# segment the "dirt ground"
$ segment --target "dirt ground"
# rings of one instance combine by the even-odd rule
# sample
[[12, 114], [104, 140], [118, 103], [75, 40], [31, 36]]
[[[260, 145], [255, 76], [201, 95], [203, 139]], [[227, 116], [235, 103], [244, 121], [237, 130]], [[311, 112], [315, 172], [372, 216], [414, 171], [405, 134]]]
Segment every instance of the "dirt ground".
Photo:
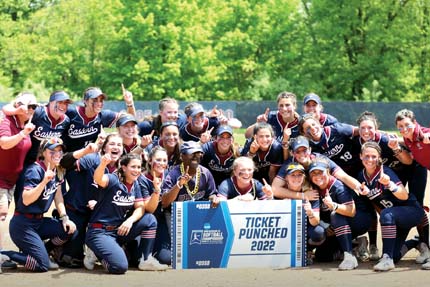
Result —
[[[350, 271], [337, 271], [338, 262], [320, 264], [316, 264], [303, 268], [272, 269], [266, 268], [223, 269], [175, 270], [169, 270], [162, 272], [147, 272], [131, 269], [124, 275], [109, 275], [99, 266], [93, 271], [82, 269], [61, 269], [44, 273], [36, 273], [28, 272], [21, 266], [16, 270], [4, 270], [0, 277], [0, 287], [7, 286], [41, 286], [46, 287], [57, 286], [140, 286], [161, 286], [166, 287], [175, 286], [200, 287], [231, 286], [248, 287], [257, 286], [261, 287], [272, 286], [361, 286], [388, 286], [392, 287], [399, 286], [429, 286], [430, 271], [420, 270], [421, 265], [415, 264], [414, 260], [418, 253], [413, 249], [396, 265], [396, 269], [389, 272], [378, 273], [373, 271], [372, 268], [375, 262], [360, 263], [357, 269]], [[4, 241], [4, 250], [16, 249], [7, 232]], [[429, 191], [424, 202], [429, 206]], [[378, 247], [382, 249], [379, 232], [378, 236], [379, 240]], [[414, 228], [409, 236], [417, 234]], [[13, 208], [11, 208], [8, 221], [11, 217]], [[3, 228], [7, 231], [7, 226], [3, 226]], [[430, 188], [429, 182], [426, 189]]]

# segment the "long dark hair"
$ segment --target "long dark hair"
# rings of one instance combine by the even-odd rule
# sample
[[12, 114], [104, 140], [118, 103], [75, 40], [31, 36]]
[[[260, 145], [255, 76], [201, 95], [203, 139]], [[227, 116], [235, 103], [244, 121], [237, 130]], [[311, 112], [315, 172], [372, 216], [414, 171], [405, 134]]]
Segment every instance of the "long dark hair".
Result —
[[137, 154], [134, 154], [130, 153], [122, 156], [119, 160], [119, 167], [117, 171], [118, 176], [121, 182], [125, 183], [125, 174], [122, 168], [123, 166], [127, 166], [132, 160], [136, 159], [142, 162], [141, 156]]

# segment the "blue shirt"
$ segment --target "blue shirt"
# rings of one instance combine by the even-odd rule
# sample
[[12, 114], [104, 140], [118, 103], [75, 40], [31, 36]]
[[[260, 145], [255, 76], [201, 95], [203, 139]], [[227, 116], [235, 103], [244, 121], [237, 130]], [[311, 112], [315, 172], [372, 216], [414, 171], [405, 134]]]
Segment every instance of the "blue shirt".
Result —
[[[285, 128], [287, 123], [284, 122], [281, 115], [280, 115], [279, 111], [270, 111], [268, 117], [267, 123], [271, 125], [272, 127], [277, 141], [282, 142], [284, 128]], [[286, 127], [291, 129], [291, 133], [290, 138], [294, 138], [298, 136], [299, 134], [299, 128], [298, 126], [299, 120], [296, 118], [291, 122], [287, 124], [289, 125]]]
[[201, 162], [201, 164], [210, 170], [214, 178], [216, 186], [220, 186], [221, 182], [230, 177], [233, 169], [232, 165], [235, 159], [233, 152], [231, 151], [224, 155], [220, 155], [216, 147], [217, 143], [213, 141], [211, 141], [202, 145], [203, 155]]
[[254, 199], [264, 200], [268, 198], [262, 189], [263, 187], [262, 183], [257, 180], [252, 179], [252, 185], [248, 189], [244, 190], [239, 189], [232, 176], [221, 183], [218, 189], [217, 195], [226, 199], [232, 199], [238, 196], [243, 195], [250, 193]]

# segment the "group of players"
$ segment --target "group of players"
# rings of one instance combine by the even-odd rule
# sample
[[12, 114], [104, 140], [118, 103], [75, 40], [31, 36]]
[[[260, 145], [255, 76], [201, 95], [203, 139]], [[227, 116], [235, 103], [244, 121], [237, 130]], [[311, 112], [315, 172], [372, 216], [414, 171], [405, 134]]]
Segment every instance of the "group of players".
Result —
[[[3, 269], [24, 265], [29, 270], [43, 272], [61, 267], [93, 269], [98, 261], [109, 273], [124, 274], [131, 265], [143, 270], [166, 270], [171, 263], [171, 210], [173, 201], [210, 200], [215, 208], [223, 200], [254, 200], [291, 199], [302, 200], [307, 217], [307, 262], [341, 260], [338, 270], [350, 270], [358, 267], [358, 261], [380, 260], [374, 267], [374, 271], [388, 271], [409, 249], [416, 248], [420, 253], [416, 260], [425, 269], [430, 269], [429, 230], [427, 216], [423, 202], [430, 159], [430, 129], [419, 126], [412, 111], [402, 110], [395, 115], [395, 122], [402, 138], [379, 130], [376, 116], [370, 112], [362, 112], [355, 125], [340, 123], [335, 117], [324, 113], [320, 97], [312, 92], [303, 98], [303, 114], [299, 116], [296, 95], [284, 91], [277, 96], [277, 111], [264, 111], [245, 132], [246, 141], [242, 147], [234, 141], [233, 130], [236, 123], [226, 118], [216, 107], [207, 113], [198, 102], [188, 104], [181, 115], [178, 102], [171, 98], [160, 99], [158, 115], [140, 122], [136, 121], [132, 94], [122, 88], [127, 112], [122, 114], [103, 109], [107, 95], [95, 86], [84, 90], [83, 105], [74, 105], [65, 91], [53, 91], [46, 105], [40, 105], [32, 93], [21, 93], [11, 103], [3, 107], [4, 117], [0, 125], [0, 220], [5, 221], [11, 200], [16, 202], [8, 233], [20, 252], [0, 250], [0, 259]], [[381, 255], [376, 245], [379, 221], [383, 245]], [[419, 231], [415, 239], [405, 240], [413, 226]], [[116, 127], [117, 131], [105, 134], [103, 127]], [[56, 207], [52, 215], [46, 215], [54, 200]]]

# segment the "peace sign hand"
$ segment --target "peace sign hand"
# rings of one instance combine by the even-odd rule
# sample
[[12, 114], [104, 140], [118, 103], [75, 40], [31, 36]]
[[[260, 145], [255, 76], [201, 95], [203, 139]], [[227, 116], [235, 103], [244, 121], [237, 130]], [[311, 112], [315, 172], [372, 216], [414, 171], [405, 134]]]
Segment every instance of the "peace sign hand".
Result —
[[380, 174], [380, 178], [379, 176], [378, 182], [385, 186], [387, 186], [390, 182], [390, 177], [386, 174], [384, 172], [383, 165], [381, 165]]
[[264, 184], [262, 188], [262, 190], [266, 195], [268, 198], [269, 199], [273, 199], [274, 197], [274, 196], [271, 185], [269, 185], [265, 179], [264, 177], [263, 180], [262, 178]]
[[266, 108], [265, 113], [258, 116], [257, 118], [257, 122], [266, 122], [268, 121], [268, 117], [270, 110], [269, 108]]
[[203, 144], [209, 142], [211, 140], [212, 136], [211, 134], [214, 128], [213, 126], [212, 128], [202, 133], [200, 137], [200, 142]]

